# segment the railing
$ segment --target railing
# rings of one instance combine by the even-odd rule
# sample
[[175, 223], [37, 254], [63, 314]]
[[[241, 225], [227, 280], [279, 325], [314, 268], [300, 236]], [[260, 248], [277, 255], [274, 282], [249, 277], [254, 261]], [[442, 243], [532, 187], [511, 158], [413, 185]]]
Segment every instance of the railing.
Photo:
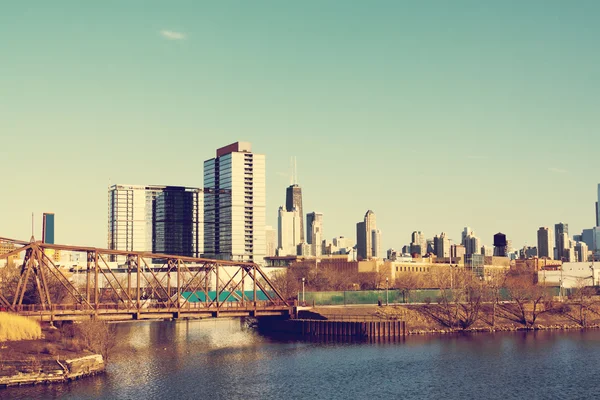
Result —
[[103, 312], [139, 312], [143, 313], [160, 312], [211, 311], [242, 311], [265, 310], [278, 310], [287, 309], [288, 305], [282, 301], [256, 301], [256, 306], [252, 300], [243, 303], [234, 301], [228, 302], [220, 302], [217, 307], [216, 302], [207, 304], [203, 302], [192, 303], [188, 302], [178, 307], [177, 305], [170, 302], [148, 302], [148, 299], [140, 302], [139, 308], [136, 302], [129, 303], [114, 303], [84, 304], [65, 304], [46, 306], [39, 304], [19, 305], [15, 306], [15, 312], [20, 313], [50, 313], [55, 314]]

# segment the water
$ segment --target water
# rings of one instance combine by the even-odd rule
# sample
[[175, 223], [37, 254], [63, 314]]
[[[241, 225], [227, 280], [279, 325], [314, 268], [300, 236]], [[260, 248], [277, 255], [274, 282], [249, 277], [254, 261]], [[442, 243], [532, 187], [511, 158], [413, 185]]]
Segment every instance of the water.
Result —
[[118, 344], [106, 374], [66, 384], [16, 388], [0, 391], [0, 398], [129, 399], [350, 399], [358, 398], [385, 399], [405, 398], [414, 399], [523, 399], [584, 399], [598, 396], [600, 345], [600, 331], [513, 333], [446, 336], [411, 337], [401, 341], [384, 343], [329, 343], [267, 339], [243, 327], [239, 320], [213, 320], [209, 321], [145, 322], [118, 324]]

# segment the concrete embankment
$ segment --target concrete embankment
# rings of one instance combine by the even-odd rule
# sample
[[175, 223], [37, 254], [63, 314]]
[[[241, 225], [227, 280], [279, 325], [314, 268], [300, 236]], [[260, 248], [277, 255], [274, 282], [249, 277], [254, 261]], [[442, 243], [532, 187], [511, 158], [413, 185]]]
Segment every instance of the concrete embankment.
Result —
[[0, 363], [0, 388], [11, 386], [28, 385], [71, 381], [82, 377], [104, 372], [105, 364], [102, 355], [95, 354], [83, 357], [65, 360], [38, 360], [34, 359], [14, 361], [8, 360], [2, 360]]

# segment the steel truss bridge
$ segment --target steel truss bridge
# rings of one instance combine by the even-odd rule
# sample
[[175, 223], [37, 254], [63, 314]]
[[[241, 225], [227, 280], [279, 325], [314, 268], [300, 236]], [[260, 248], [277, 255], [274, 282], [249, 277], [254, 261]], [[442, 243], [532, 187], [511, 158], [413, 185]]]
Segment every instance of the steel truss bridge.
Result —
[[[6, 268], [0, 268], [5, 273], [0, 275], [0, 308], [44, 321], [90, 319], [117, 320], [171, 318], [192, 318], [291, 315], [293, 309], [257, 264], [142, 252], [122, 251], [84, 247], [48, 244], [37, 241], [27, 242], [0, 237], [0, 242], [14, 249], [0, 256], [0, 264], [6, 259]], [[56, 264], [51, 255], [57, 251], [85, 254], [87, 261], [83, 268], [71, 270]], [[126, 261], [117, 267], [111, 260], [117, 257]], [[16, 256], [21, 256], [16, 267], [10, 265]]]

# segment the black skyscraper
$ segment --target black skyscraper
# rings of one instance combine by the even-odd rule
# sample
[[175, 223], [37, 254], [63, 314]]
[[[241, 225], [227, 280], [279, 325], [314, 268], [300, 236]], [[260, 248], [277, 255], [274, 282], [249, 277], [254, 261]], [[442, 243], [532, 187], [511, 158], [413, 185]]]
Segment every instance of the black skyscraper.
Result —
[[199, 190], [192, 190], [182, 187], [167, 187], [156, 198], [153, 203], [153, 252], [174, 255], [197, 257], [201, 251], [199, 243], [199, 225], [198, 216], [199, 206], [198, 202]]
[[304, 217], [302, 205], [302, 191], [300, 186], [296, 184], [287, 187], [286, 194], [286, 211], [290, 212], [294, 211], [294, 208], [297, 207], [299, 211], [300, 217], [300, 241], [303, 242], [305, 241], [305, 236], [304, 223], [303, 219]]

